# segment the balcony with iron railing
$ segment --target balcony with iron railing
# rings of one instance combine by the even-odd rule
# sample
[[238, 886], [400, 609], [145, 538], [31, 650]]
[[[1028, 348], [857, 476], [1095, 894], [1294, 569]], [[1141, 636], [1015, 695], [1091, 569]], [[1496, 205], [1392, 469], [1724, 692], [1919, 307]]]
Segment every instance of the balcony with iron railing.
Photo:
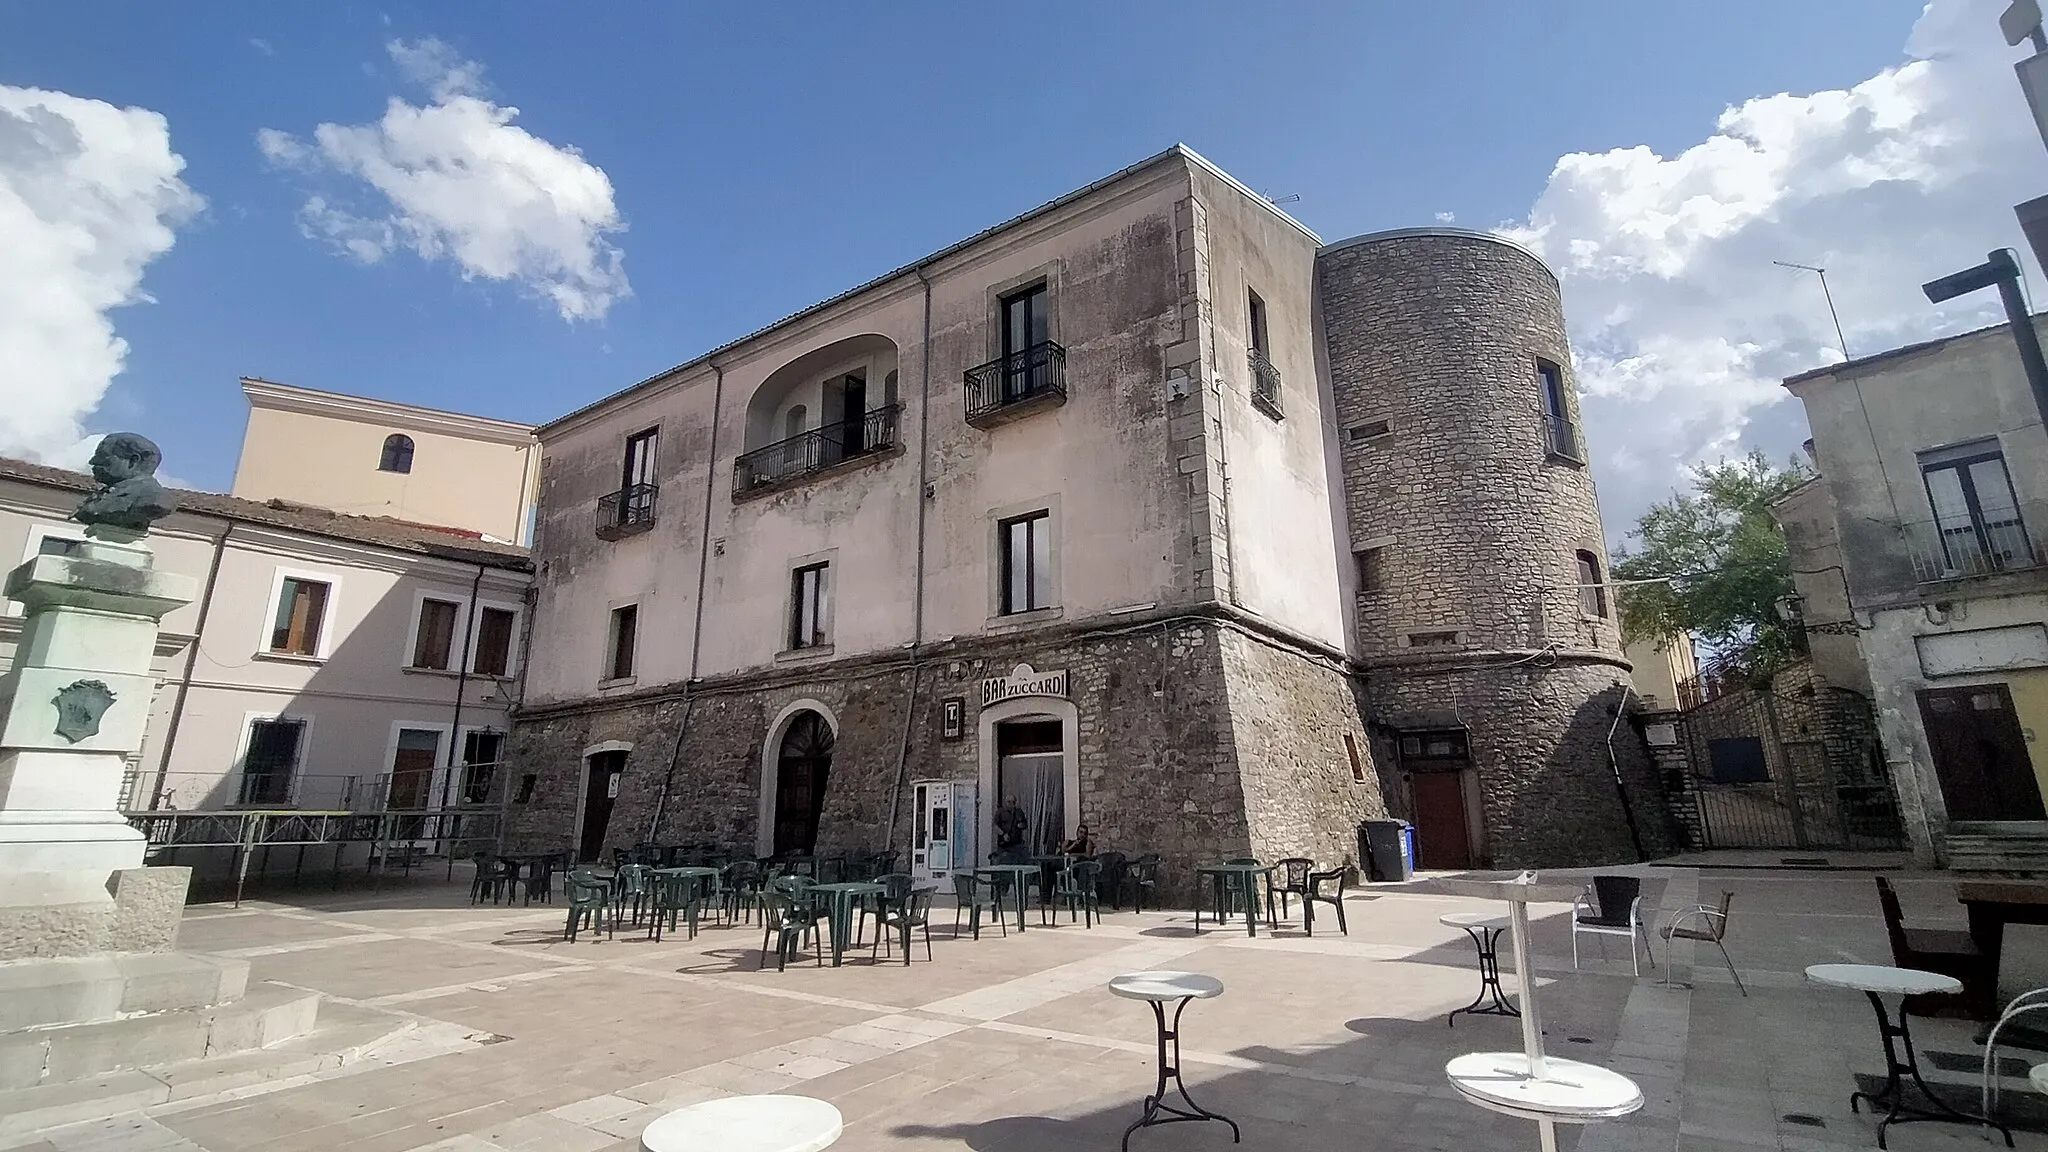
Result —
[[1253, 405], [1273, 419], [1282, 419], [1284, 414], [1281, 405], [1281, 375], [1264, 352], [1255, 347], [1248, 350], [1248, 359], [1251, 371], [1252, 386], [1251, 397]]
[[991, 427], [1039, 410], [1063, 404], [1066, 398], [1065, 349], [1053, 341], [1046, 341], [965, 371], [964, 375], [966, 422], [977, 427]]
[[738, 499], [853, 464], [866, 463], [887, 457], [898, 447], [898, 419], [901, 407], [893, 404], [873, 409], [855, 419], [828, 424], [741, 454], [735, 462], [734, 497]]
[[1980, 578], [2039, 569], [2048, 564], [2048, 504], [2037, 503], [1967, 518], [1950, 518], [1901, 524], [1899, 534], [1916, 580], [1922, 583]]
[[603, 539], [614, 540], [649, 530], [655, 522], [657, 486], [649, 483], [628, 486], [599, 498], [596, 508], [596, 535]]
[[1543, 417], [1545, 450], [1549, 455], [1575, 462], [1583, 462], [1584, 458], [1577, 429], [1568, 418], [1546, 413]]

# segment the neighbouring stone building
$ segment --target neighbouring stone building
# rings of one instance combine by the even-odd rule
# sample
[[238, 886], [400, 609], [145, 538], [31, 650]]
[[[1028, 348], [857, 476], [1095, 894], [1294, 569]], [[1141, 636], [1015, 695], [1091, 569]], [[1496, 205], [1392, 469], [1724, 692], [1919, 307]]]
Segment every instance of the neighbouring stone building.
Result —
[[1784, 384], [1806, 407], [1818, 477], [1783, 497], [1773, 510], [1786, 531], [1816, 674], [1827, 683], [1870, 694], [1904, 830], [1918, 861], [1986, 872], [2048, 872], [2048, 756], [2038, 738], [2048, 722], [2048, 441], [2010, 329], [2001, 325], [1884, 352], [1790, 377]]
[[1098, 848], [1160, 852], [1183, 892], [1191, 863], [1241, 854], [1354, 862], [1358, 822], [1390, 812], [1416, 819], [1423, 862], [1444, 866], [1597, 864], [1668, 847], [1671, 833], [1641, 742], [1624, 713], [1628, 673], [1603, 576], [1606, 551], [1582, 443], [1555, 278], [1533, 255], [1495, 236], [1444, 228], [1383, 233], [1330, 245], [1200, 157], [1180, 146], [543, 426], [531, 663], [510, 753], [525, 776], [507, 820], [514, 849], [572, 847], [586, 857], [635, 841], [707, 841], [762, 853], [903, 848], [910, 868], [934, 877], [995, 849], [1005, 801], [1025, 811], [1024, 846], [1043, 849], [1086, 823]]

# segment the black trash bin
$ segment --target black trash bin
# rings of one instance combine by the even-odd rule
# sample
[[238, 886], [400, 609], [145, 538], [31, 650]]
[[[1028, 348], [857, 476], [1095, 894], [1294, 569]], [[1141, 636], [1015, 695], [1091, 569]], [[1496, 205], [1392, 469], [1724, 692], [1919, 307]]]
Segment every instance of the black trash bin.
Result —
[[1413, 873], [1413, 827], [1405, 820], [1386, 819], [1362, 821], [1358, 831], [1360, 861], [1368, 865], [1370, 879], [1374, 881], [1399, 882], [1410, 880]]

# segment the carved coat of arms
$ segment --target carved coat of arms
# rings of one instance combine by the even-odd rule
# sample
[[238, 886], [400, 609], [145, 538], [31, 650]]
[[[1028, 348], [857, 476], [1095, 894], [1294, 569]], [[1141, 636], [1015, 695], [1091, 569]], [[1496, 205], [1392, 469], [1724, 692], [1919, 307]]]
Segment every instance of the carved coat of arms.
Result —
[[102, 718], [117, 696], [105, 682], [97, 680], [78, 680], [60, 689], [53, 701], [58, 714], [55, 732], [73, 744], [98, 734]]

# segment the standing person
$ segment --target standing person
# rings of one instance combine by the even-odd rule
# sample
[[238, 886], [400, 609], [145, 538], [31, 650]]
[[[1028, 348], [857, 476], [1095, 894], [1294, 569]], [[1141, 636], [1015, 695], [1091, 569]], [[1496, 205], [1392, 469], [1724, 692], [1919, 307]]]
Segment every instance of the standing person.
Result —
[[994, 826], [996, 833], [998, 854], [1007, 859], [1022, 852], [1024, 835], [1028, 827], [1028, 819], [1014, 795], [1006, 795], [994, 818]]

